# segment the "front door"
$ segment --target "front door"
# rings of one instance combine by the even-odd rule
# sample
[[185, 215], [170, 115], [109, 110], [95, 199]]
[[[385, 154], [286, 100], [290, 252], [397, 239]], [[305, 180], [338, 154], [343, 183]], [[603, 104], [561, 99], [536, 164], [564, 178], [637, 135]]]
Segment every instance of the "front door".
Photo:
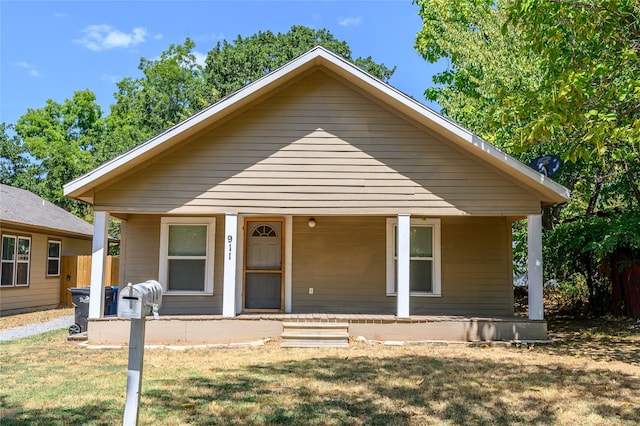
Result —
[[276, 219], [246, 218], [245, 223], [244, 290], [244, 311], [283, 311], [283, 239], [284, 219]]

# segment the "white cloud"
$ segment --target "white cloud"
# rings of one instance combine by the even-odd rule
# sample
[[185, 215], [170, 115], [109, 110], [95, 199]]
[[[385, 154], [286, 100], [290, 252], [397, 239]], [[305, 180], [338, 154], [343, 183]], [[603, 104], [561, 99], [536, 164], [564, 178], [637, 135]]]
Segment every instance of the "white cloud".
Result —
[[140, 27], [135, 28], [129, 33], [124, 33], [108, 25], [91, 25], [83, 30], [84, 37], [75, 41], [89, 49], [95, 51], [99, 51], [117, 48], [127, 48], [145, 42], [147, 34], [146, 28]]
[[36, 67], [24, 61], [20, 61], [20, 62], [13, 63], [13, 66], [25, 69], [31, 77], [37, 78], [40, 77], [40, 74]]
[[163, 39], [164, 35], [161, 33], [159, 33], [157, 34], [153, 37], [156, 41], [157, 40]]
[[193, 50], [192, 53], [195, 57], [196, 61], [197, 64], [201, 66], [205, 66], [205, 62], [208, 54]]
[[353, 26], [357, 26], [361, 24], [362, 22], [362, 18], [363, 17], [360, 16], [356, 17], [342, 17], [338, 19], [338, 22], [340, 26], [346, 27]]
[[64, 19], [69, 17], [69, 14], [65, 13], [58, 12], [54, 13], [54, 18], [60, 19]]

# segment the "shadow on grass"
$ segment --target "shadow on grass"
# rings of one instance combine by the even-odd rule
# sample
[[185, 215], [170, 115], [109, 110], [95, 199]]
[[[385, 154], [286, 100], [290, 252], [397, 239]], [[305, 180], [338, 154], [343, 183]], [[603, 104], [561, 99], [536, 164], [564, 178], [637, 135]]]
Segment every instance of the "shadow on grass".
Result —
[[[172, 384], [170, 389], [162, 380], [148, 381], [145, 396], [147, 409], [168, 413], [179, 412], [182, 421], [191, 424], [255, 425], [264, 424], [295, 425], [365, 424], [369, 425], [452, 424], [557, 424], [563, 420], [557, 416], [564, 409], [563, 392], [569, 386], [573, 394], [569, 401], [582, 400], [594, 415], [621, 423], [633, 424], [640, 416], [637, 398], [618, 391], [634, 389], [631, 395], [640, 390], [640, 378], [610, 371], [569, 369], [556, 366], [522, 366], [506, 362], [480, 361], [462, 358], [438, 360], [423, 356], [401, 356], [381, 359], [365, 357], [337, 358], [317, 358], [301, 361], [286, 361], [280, 364], [251, 365], [241, 369], [212, 371], [212, 377], [195, 376]], [[549, 398], [548, 391], [556, 394]]]
[[29, 409], [7, 403], [7, 395], [0, 395], [0, 424], [3, 426], [32, 425], [112, 425], [117, 424], [122, 421], [122, 412], [116, 419], [112, 415], [118, 409], [111, 404], [103, 403], [86, 405], [71, 408], [61, 407], [42, 409]]
[[558, 317], [548, 320], [549, 337], [556, 340], [557, 344], [549, 346], [550, 352], [554, 352], [560, 355], [567, 355], [588, 356], [594, 360], [605, 361], [618, 361], [633, 365], [640, 366], [640, 356], [638, 350], [640, 346], [640, 323], [634, 320], [626, 318], [600, 317], [579, 319]]

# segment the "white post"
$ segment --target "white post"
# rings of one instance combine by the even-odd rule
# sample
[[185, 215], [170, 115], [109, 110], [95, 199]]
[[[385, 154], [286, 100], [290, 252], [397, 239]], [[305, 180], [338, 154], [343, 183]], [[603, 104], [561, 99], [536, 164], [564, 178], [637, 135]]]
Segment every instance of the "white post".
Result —
[[129, 350], [125, 408], [123, 418], [123, 426], [134, 426], [138, 424], [138, 418], [143, 369], [144, 346], [146, 318], [144, 316], [140, 319], [131, 319], [130, 329]]
[[104, 311], [104, 292], [106, 276], [106, 262], [108, 247], [108, 212], [94, 211], [94, 225], [92, 251], [89, 314], [88, 318], [102, 318]]
[[238, 215], [234, 213], [225, 214], [225, 244], [224, 267], [223, 298], [223, 317], [235, 317], [236, 311], [236, 281], [237, 241], [237, 231]]
[[397, 270], [396, 274], [397, 290], [397, 317], [402, 318], [408, 318], [410, 315], [410, 215], [406, 214], [398, 214], [396, 237], [397, 243], [396, 251], [397, 257]]
[[284, 267], [285, 265], [284, 278], [284, 305], [285, 313], [292, 313], [292, 245], [293, 237], [292, 239], [293, 225], [292, 226], [293, 216], [286, 216], [285, 223], [285, 260]]
[[528, 233], [528, 308], [530, 320], [540, 320], [544, 319], [543, 293], [543, 275], [542, 252], [542, 214], [528, 215], [527, 229]]

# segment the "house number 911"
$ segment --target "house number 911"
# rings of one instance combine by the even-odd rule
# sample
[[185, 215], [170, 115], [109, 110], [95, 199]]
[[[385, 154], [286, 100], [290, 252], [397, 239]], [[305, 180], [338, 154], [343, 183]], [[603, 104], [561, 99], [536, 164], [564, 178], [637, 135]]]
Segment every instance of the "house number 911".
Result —
[[229, 244], [228, 255], [228, 259], [231, 260], [232, 258], [232, 245], [233, 237], [230, 235], [228, 235], [227, 238], [227, 240]]

